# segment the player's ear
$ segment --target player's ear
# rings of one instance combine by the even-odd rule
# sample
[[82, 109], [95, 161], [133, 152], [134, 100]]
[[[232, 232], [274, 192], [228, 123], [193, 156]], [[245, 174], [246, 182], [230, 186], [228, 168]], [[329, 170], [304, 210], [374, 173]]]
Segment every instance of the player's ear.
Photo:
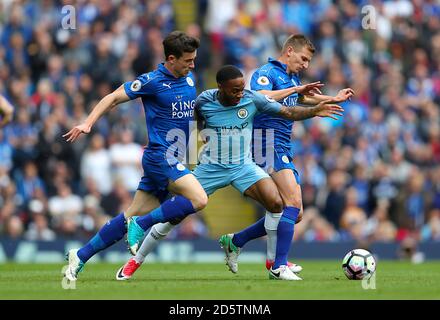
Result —
[[171, 55], [168, 56], [167, 61], [171, 63], [172, 64], [174, 64], [177, 59], [176, 60], [176, 56], [171, 54]]

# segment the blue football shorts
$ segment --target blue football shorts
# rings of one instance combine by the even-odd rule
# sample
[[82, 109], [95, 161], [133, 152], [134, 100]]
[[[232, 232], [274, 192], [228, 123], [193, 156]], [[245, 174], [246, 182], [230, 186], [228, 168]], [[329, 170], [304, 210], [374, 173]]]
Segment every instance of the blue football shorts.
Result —
[[144, 174], [139, 184], [138, 189], [139, 190], [145, 191], [157, 197], [161, 203], [168, 197], [169, 193], [167, 189], [169, 182], [169, 180], [174, 181], [188, 174], [191, 174], [191, 171], [175, 158], [170, 159], [166, 159], [164, 151], [149, 150], [148, 148], [144, 150], [142, 161], [142, 165], [144, 172]]
[[280, 150], [275, 149], [273, 153], [273, 163], [267, 161], [261, 164], [257, 163], [260, 167], [264, 169], [264, 171], [270, 174], [273, 172], [277, 172], [281, 170], [288, 169], [292, 171], [295, 177], [297, 184], [301, 183], [299, 172], [297, 171], [293, 161], [292, 155], [288, 152]]

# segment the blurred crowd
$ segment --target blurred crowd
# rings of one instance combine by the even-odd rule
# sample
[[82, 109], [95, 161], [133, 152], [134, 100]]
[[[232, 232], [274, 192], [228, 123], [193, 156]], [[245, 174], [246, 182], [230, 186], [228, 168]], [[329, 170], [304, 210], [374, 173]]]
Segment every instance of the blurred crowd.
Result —
[[[352, 87], [357, 95], [344, 104], [345, 117], [337, 121], [319, 118], [295, 123], [292, 136], [294, 161], [301, 175], [305, 219], [296, 227], [295, 238], [307, 241], [392, 241], [412, 238], [418, 241], [440, 240], [440, 3], [434, 0], [346, 1], [312, 0], [196, 0], [197, 13], [185, 32], [201, 39], [195, 70], [199, 92], [210, 87], [215, 70], [224, 63], [239, 65], [247, 78], [270, 57], [277, 58], [284, 39], [292, 33], [303, 33], [311, 39], [317, 49], [309, 68], [302, 76], [303, 83], [319, 80], [325, 84], [324, 93], [332, 96], [345, 87]], [[106, 221], [128, 207], [142, 173], [140, 159], [147, 140], [143, 112], [140, 101], [132, 101], [119, 106], [99, 121], [91, 134], [73, 144], [65, 143], [61, 136], [85, 118], [98, 101], [121, 84], [155, 68], [163, 60], [162, 43], [163, 36], [177, 28], [178, 13], [170, 0], [4, 0], [0, 2], [0, 91], [15, 107], [14, 121], [0, 131], [0, 237], [52, 240], [58, 237], [89, 237]], [[181, 239], [209, 236], [201, 215], [192, 215], [171, 236]], [[62, 28], [67, 13], [61, 9], [67, 4], [75, 8], [75, 29]]]

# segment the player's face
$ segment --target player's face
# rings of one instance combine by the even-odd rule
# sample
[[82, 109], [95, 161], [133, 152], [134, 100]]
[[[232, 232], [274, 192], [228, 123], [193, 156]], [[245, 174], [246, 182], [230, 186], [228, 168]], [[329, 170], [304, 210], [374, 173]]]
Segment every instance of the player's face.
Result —
[[190, 71], [195, 68], [195, 60], [197, 52], [198, 51], [193, 51], [195, 52], [184, 52], [182, 56], [178, 58], [172, 55], [170, 56], [170, 60], [173, 71], [176, 76], [179, 77], [187, 76]]
[[303, 47], [300, 49], [295, 51], [294, 47], [289, 47], [287, 52], [288, 56], [288, 61], [287, 63], [288, 67], [288, 71], [291, 73], [298, 73], [308, 68], [310, 62], [313, 56], [313, 54], [307, 47]]
[[218, 84], [219, 89], [221, 94], [224, 101], [227, 105], [234, 106], [238, 104], [243, 96], [244, 92], [245, 85], [245, 81], [243, 77], [239, 77], [241, 78], [232, 79], [227, 81], [222, 84]]

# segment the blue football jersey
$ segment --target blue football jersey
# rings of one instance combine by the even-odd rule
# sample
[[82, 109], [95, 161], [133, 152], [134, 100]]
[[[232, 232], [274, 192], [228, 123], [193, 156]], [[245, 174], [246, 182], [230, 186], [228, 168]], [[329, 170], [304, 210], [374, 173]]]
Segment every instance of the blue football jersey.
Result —
[[205, 163], [211, 163], [224, 165], [225, 167], [252, 162], [250, 150], [253, 123], [255, 115], [262, 113], [276, 114], [280, 112], [281, 105], [272, 99], [257, 92], [250, 90], [245, 90], [243, 97], [236, 106], [223, 106], [218, 99], [219, 89], [213, 89], [205, 91], [199, 95], [196, 101], [196, 109], [198, 113], [205, 121], [205, 126], [204, 133], [207, 134], [208, 142], [201, 153], [200, 162]]
[[[251, 81], [251, 89], [256, 91], [265, 90], [279, 90], [301, 85], [300, 79], [297, 74], [287, 74], [286, 70], [287, 66], [275, 59], [269, 58], [268, 63], [256, 70], [252, 76]], [[260, 114], [254, 118], [254, 129], [262, 129], [263, 131], [267, 129], [274, 129], [274, 146], [275, 150], [286, 152], [290, 154], [291, 134], [293, 125], [293, 121], [266, 114]], [[298, 94], [295, 93], [278, 102], [287, 107], [293, 107], [297, 104]], [[262, 139], [259, 141], [254, 140], [254, 144], [262, 146], [266, 146], [265, 135], [263, 134], [258, 136], [254, 135], [254, 139]]]
[[132, 81], [124, 83], [124, 88], [126, 93], [130, 99], [141, 98], [146, 116], [146, 122], [149, 142], [148, 149], [157, 150], [167, 150], [172, 144], [174, 148], [186, 148], [189, 136], [189, 124], [192, 119], [193, 121], [195, 101], [197, 96], [193, 74], [189, 73], [186, 77], [181, 77], [177, 78], [168, 71], [163, 64], [159, 64], [157, 69], [149, 73], [143, 74]]

